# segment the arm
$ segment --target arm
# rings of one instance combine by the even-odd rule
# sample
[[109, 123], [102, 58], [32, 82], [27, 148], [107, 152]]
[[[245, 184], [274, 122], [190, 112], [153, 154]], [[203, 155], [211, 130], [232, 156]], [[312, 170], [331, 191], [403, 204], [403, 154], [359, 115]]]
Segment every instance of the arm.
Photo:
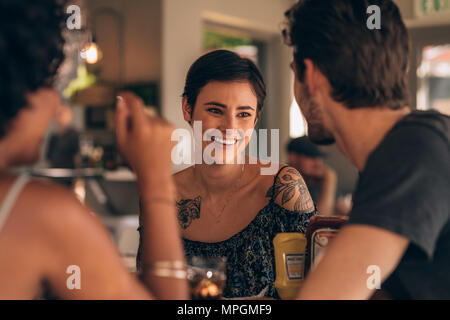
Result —
[[185, 261], [184, 252], [182, 245], [176, 216], [175, 199], [175, 188], [171, 173], [171, 151], [172, 147], [171, 136], [173, 128], [160, 119], [147, 117], [144, 112], [143, 102], [131, 94], [123, 93], [122, 98], [118, 103], [118, 111], [116, 116], [117, 132], [117, 140], [121, 152], [137, 174], [138, 184], [141, 201], [141, 214], [140, 218], [142, 229], [142, 254], [141, 261], [143, 266], [142, 277], [145, 283], [158, 298], [167, 299], [187, 299], [189, 295], [188, 283], [185, 279], [163, 278], [152, 275], [145, 267], [159, 261]]
[[267, 193], [266, 197], [272, 197], [277, 204], [287, 210], [299, 213], [309, 213], [315, 210], [314, 204], [307, 187], [300, 173], [294, 167], [287, 166], [280, 171], [276, 179], [274, 184]]
[[367, 268], [371, 265], [377, 265], [380, 269], [381, 283], [393, 272], [409, 245], [409, 240], [403, 236], [375, 227], [360, 225], [352, 225], [344, 227], [330, 245], [323, 258], [314, 270], [309, 273], [298, 295], [297, 299], [369, 299], [375, 291], [367, 288], [367, 280], [372, 275], [367, 273]]
[[[354, 195], [354, 205], [348, 222], [332, 242], [318, 265], [307, 278], [300, 292], [299, 298], [309, 299], [316, 298], [362, 299], [369, 298], [372, 292], [366, 287], [366, 282], [370, 275], [366, 273], [368, 265], [379, 265], [381, 273], [381, 281], [385, 280], [397, 267], [409, 247], [419, 254], [421, 259], [432, 259], [442, 230], [449, 218], [447, 190], [449, 185], [448, 174], [449, 152], [443, 152], [448, 146], [448, 142], [427, 127], [409, 126], [390, 133], [388, 140], [381, 144], [371, 156], [359, 178], [358, 187]], [[406, 143], [414, 140], [414, 144]], [[403, 283], [406, 288], [409, 283]]]

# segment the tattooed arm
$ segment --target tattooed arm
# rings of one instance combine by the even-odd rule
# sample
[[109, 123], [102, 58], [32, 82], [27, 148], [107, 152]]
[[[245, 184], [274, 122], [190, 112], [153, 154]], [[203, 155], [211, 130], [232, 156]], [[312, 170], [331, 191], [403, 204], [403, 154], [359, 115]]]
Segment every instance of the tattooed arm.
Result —
[[302, 177], [298, 171], [292, 167], [288, 166], [281, 170], [275, 180], [274, 184], [269, 189], [266, 196], [274, 199], [275, 203], [288, 210], [300, 213], [309, 213], [315, 210], [314, 204], [307, 187]]

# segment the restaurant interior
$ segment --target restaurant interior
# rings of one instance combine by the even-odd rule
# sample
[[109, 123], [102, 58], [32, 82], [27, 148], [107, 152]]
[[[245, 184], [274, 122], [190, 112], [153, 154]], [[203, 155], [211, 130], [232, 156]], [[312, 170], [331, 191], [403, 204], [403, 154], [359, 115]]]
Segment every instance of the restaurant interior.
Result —
[[[58, 133], [58, 123], [53, 124], [43, 144], [42, 158], [37, 165], [27, 169], [36, 177], [46, 177], [61, 183], [68, 183], [80, 199], [101, 217], [108, 228], [128, 268], [134, 271], [139, 238], [138, 231], [139, 200], [134, 174], [128, 169], [115, 147], [114, 122], [116, 92], [124, 90], [132, 91], [144, 100], [149, 113], [160, 115], [178, 128], [190, 128], [181, 115], [181, 99], [186, 73], [193, 61], [203, 53], [216, 49], [228, 49], [251, 59], [259, 66], [267, 83], [268, 93], [264, 111], [258, 124], [259, 129], [279, 129], [279, 153], [281, 162], [287, 162], [285, 146], [290, 139], [306, 134], [306, 125], [301, 126], [302, 116], [294, 99], [292, 89], [293, 74], [289, 67], [292, 57], [291, 48], [284, 45], [280, 31], [283, 14], [295, 1], [292, 0], [152, 0], [75, 0], [71, 2], [81, 8], [81, 29], [64, 30], [66, 60], [63, 65], [56, 84], [69, 110], [63, 126], [71, 128], [76, 149], [71, 151], [72, 166], [56, 165], [59, 150], [51, 150], [52, 136]], [[450, 10], [433, 11], [419, 0], [396, 0], [410, 33], [412, 46], [411, 66], [409, 72], [411, 109], [436, 109], [450, 116]], [[358, 177], [358, 172], [334, 146], [321, 147], [327, 155], [324, 161], [336, 170], [338, 177], [338, 188], [342, 194], [352, 194]], [[180, 165], [173, 168], [176, 173], [186, 166]]]

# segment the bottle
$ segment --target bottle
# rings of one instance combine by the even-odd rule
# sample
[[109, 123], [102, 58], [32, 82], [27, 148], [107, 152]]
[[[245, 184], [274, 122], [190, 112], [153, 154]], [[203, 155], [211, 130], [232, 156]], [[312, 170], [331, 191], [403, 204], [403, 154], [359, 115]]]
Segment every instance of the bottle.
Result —
[[278, 233], [273, 240], [275, 254], [276, 274], [276, 279], [274, 285], [281, 299], [286, 300], [294, 299], [298, 293], [304, 278], [305, 257], [306, 247], [306, 237], [300, 233]]
[[307, 257], [305, 265], [305, 276], [307, 276], [308, 272], [314, 268], [319, 262], [333, 238], [337, 235], [341, 227], [345, 224], [348, 219], [348, 216], [314, 216], [310, 218], [308, 229], [306, 233], [307, 243]]

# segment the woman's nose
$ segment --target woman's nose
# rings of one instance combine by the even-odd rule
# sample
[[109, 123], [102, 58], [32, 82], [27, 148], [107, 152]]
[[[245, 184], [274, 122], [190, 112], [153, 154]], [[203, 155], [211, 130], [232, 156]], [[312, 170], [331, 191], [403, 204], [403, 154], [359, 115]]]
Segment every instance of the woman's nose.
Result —
[[228, 115], [225, 117], [224, 117], [221, 123], [220, 130], [225, 132], [226, 129], [230, 129], [229, 130], [233, 129], [237, 129], [236, 125], [236, 120], [234, 116]]

